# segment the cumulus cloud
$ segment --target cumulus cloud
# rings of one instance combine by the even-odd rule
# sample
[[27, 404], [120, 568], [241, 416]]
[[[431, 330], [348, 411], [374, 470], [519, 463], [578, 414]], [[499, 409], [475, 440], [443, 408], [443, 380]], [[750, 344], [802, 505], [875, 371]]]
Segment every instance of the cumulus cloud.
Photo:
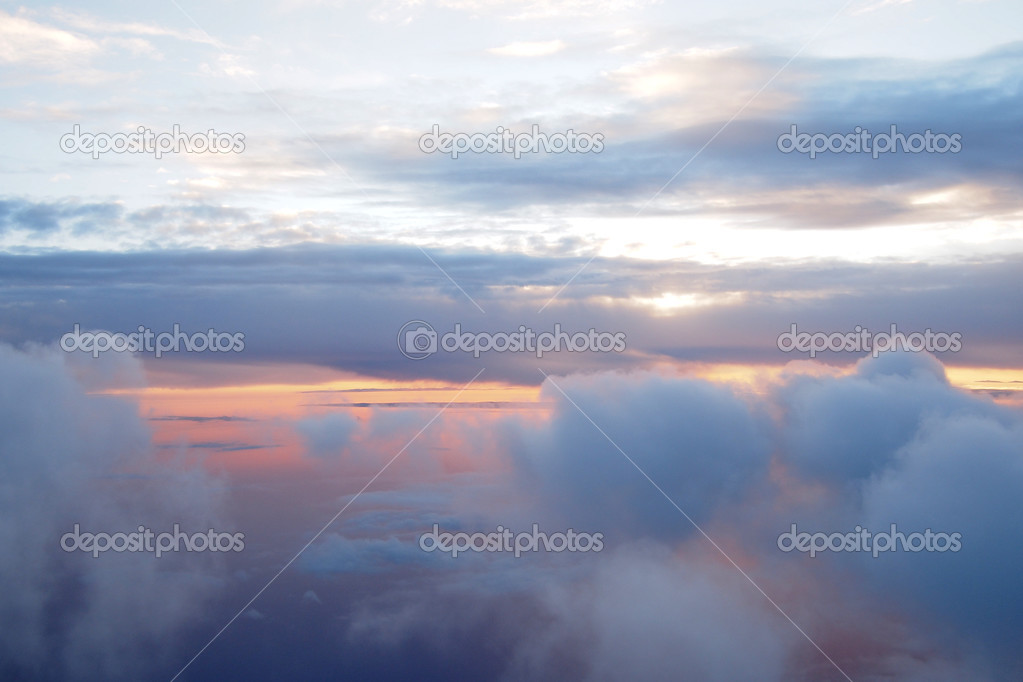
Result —
[[837, 378], [796, 377], [779, 392], [786, 419], [782, 430], [784, 459], [800, 471], [837, 483], [861, 481], [879, 473], [894, 460], [897, 452], [915, 438], [924, 420], [983, 414], [1009, 416], [1005, 412], [950, 386], [941, 365], [932, 356], [888, 353], [874, 360], [861, 362], [852, 376]]
[[[492, 677], [537, 680], [565, 674], [577, 679], [674, 679], [681, 669], [699, 679], [810, 680], [841, 676], [835, 664], [857, 680], [982, 680], [1003, 677], [1020, 664], [1014, 644], [1023, 633], [1016, 605], [1022, 597], [1014, 572], [1022, 557], [1012, 538], [1021, 521], [1016, 501], [1023, 490], [1023, 419], [1015, 412], [948, 385], [943, 366], [930, 356], [895, 352], [863, 360], [849, 373], [821, 377], [792, 371], [767, 391], [754, 395], [706, 382], [639, 372], [549, 378], [543, 391], [556, 406], [545, 421], [499, 415], [496, 442], [517, 475], [505, 480], [460, 478], [456, 490], [434, 478], [429, 495], [409, 493], [422, 485], [410, 482], [375, 503], [373, 513], [346, 526], [351, 537], [331, 534], [314, 548], [302, 568], [311, 575], [373, 576], [388, 588], [356, 610], [345, 645], [395, 651], [423, 645], [445, 665], [460, 656], [474, 656], [450, 642], [502, 613], [504, 638], [487, 663]], [[499, 523], [515, 528], [533, 520], [549, 531], [572, 527], [605, 534], [604, 553], [513, 557], [474, 554], [454, 560], [416, 554], [416, 518], [423, 533], [436, 521], [449, 530], [489, 531]], [[833, 554], [815, 557], [779, 551], [776, 541], [792, 522], [808, 531], [849, 532], [857, 525], [884, 532], [894, 523], [902, 532], [961, 532], [962, 550], [954, 553]], [[598, 426], [713, 538], [709, 543], [604, 436]], [[502, 502], [466, 506], [471, 487]], [[513, 615], [503, 604], [509, 594], [520, 600]], [[446, 428], [471, 432], [480, 425], [450, 424]], [[731, 564], [733, 560], [747, 572], [766, 597]]]
[[891, 522], [910, 532], [930, 528], [936, 532], [961, 533], [962, 549], [954, 555], [903, 554], [890, 562], [888, 556], [866, 566], [879, 585], [895, 594], [907, 594], [928, 608], [961, 625], [971, 635], [985, 638], [1003, 647], [1013, 647], [1023, 633], [1023, 623], [1018, 606], [1023, 600], [1023, 582], [1019, 581], [1018, 568], [1023, 562], [1023, 548], [1017, 540], [1023, 519], [1019, 498], [1023, 488], [1023, 422], [1007, 423], [997, 413], [984, 415], [962, 412], [943, 418], [931, 417], [921, 422], [911, 441], [901, 448], [890, 465], [865, 484], [863, 492], [863, 525], [884, 530]]
[[646, 479], [650, 478], [698, 524], [720, 506], [738, 501], [751, 483], [766, 474], [771, 443], [767, 426], [744, 402], [727, 389], [703, 382], [666, 379], [654, 375], [604, 376], [547, 379], [543, 394], [557, 404], [549, 429], [522, 434], [515, 450], [521, 454], [523, 468], [548, 499], [557, 499], [572, 522], [599, 529], [614, 528], [623, 532], [679, 537], [695, 530]]
[[[558, 585], [548, 599], [561, 622], [547, 636], [557, 633], [559, 627], [590, 633], [585, 655], [585, 672], [577, 679], [609, 681], [626, 678], [650, 680], [677, 679], [681, 671], [695, 679], [711, 681], [745, 679], [782, 680], [788, 651], [798, 633], [781, 628], [780, 615], [772, 613], [769, 603], [749, 598], [750, 585], [738, 574], [675, 557], [664, 551], [643, 551], [641, 547], [624, 548], [601, 563], [591, 578], [579, 586]], [[537, 679], [545, 677], [544, 665], [536, 653], [550, 653], [534, 641], [530, 647], [523, 647], [516, 672], [528, 672], [526, 678]]]
[[[142, 524], [157, 533], [173, 530], [174, 522], [190, 533], [214, 527], [226, 531], [221, 506], [222, 486], [203, 472], [154, 458], [149, 431], [132, 402], [86, 392], [64, 354], [53, 347], [18, 350], [0, 343], [0, 455], [5, 467], [0, 492], [0, 541], [6, 549], [0, 572], [5, 588], [0, 595], [0, 674], [17, 679], [138, 679], [165, 661], [170, 648], [156, 648], [199, 614], [216, 589], [221, 571], [209, 553], [178, 556], [107, 552], [96, 558], [85, 552], [64, 553], [60, 548], [61, 537], [79, 523], [83, 532], [133, 532]], [[138, 364], [131, 358], [120, 358], [119, 363]]]
[[863, 593], [897, 604], [906, 612], [959, 633], [966, 651], [982, 640], [995, 661], [1014, 658], [1008, 653], [1023, 634], [1023, 622], [1014, 606], [1023, 597], [1014, 569], [1023, 557], [1012, 537], [1023, 521], [1016, 499], [1023, 490], [1023, 420], [1020, 413], [950, 386], [939, 363], [927, 355], [891, 353], [862, 361], [851, 375], [828, 378], [796, 377], [776, 393], [783, 413], [779, 426], [781, 463], [804, 486], [825, 485], [825, 492], [814, 495], [782, 495], [770, 517], [798, 522], [801, 530], [850, 533], [858, 524], [874, 533], [890, 531], [893, 523], [901, 533], [960, 533], [962, 548], [956, 552], [893, 552], [873, 558], [865, 553], [826, 556], [814, 566], [815, 573], [837, 575], [846, 570], [862, 581]]

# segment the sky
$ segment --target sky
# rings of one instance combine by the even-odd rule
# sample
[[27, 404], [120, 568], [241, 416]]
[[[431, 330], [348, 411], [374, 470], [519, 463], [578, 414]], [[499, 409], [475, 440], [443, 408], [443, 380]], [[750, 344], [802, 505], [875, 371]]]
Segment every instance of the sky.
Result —
[[864, 0], [700, 3], [665, 0], [318, 0], [0, 3], [0, 543], [0, 678], [7, 680], [686, 680], [985, 681], [1023, 678], [1023, 548], [1023, 319], [1017, 297], [1023, 284], [1023, 6], [1011, 0]]

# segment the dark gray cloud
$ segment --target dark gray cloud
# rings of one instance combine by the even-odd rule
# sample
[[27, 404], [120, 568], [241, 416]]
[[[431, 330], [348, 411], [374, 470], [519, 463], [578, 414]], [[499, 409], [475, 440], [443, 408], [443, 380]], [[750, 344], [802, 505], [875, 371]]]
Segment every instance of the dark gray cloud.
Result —
[[[1011, 255], [943, 264], [822, 262], [716, 266], [684, 261], [649, 262], [623, 258], [595, 258], [542, 314], [536, 311], [587, 262], [581, 257], [547, 257], [462, 251], [431, 253], [442, 272], [417, 249], [408, 247], [307, 245], [275, 249], [125, 253], [61, 253], [0, 257], [0, 338], [12, 343], [53, 343], [79, 323], [85, 329], [132, 332], [141, 324], [156, 332], [171, 331], [176, 322], [187, 333], [209, 330], [246, 334], [242, 353], [196, 353], [145, 359], [151, 368], [175, 368], [193, 375], [198, 382], [216, 381], [231, 365], [285, 363], [330, 367], [401, 380], [428, 378], [459, 384], [485, 368], [484, 379], [539, 384], [539, 367], [553, 374], [644, 366], [657, 360], [778, 363], [807, 355], [778, 351], [776, 338], [794, 323], [805, 331], [850, 332], [857, 325], [884, 332], [894, 323], [905, 333], [927, 329], [962, 334], [963, 350], [940, 356], [961, 365], [1018, 367], [1021, 360], [1017, 347], [1023, 324], [1012, 298], [1020, 284], [1020, 259]], [[628, 346], [625, 353], [553, 353], [539, 360], [530, 353], [485, 353], [479, 360], [466, 353], [440, 353], [416, 362], [399, 353], [398, 331], [408, 321], [425, 320], [441, 335], [460, 323], [464, 331], [509, 332], [524, 324], [538, 333], [555, 329], [625, 332]], [[664, 292], [733, 299], [659, 315], [631, 299], [655, 298]], [[857, 354], [825, 352], [826, 362], [850, 363]], [[487, 311], [483, 314], [446, 278], [444, 271]], [[252, 381], [236, 371], [227, 381]]]

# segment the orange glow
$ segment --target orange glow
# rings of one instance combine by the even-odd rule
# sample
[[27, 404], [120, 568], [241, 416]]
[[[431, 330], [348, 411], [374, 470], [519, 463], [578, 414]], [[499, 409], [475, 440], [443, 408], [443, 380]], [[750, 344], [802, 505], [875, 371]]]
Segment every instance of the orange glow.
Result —
[[[474, 424], [477, 433], [488, 433], [485, 422], [501, 414], [523, 419], [548, 419], [550, 404], [541, 401], [539, 386], [510, 386], [493, 382], [478, 382], [464, 389], [449, 382], [404, 382], [326, 372], [331, 379], [319, 382], [210, 386], [155, 385], [146, 388], [110, 390], [103, 393], [131, 397], [138, 401], [140, 416], [150, 420], [156, 447], [167, 457], [184, 455], [197, 458], [209, 469], [246, 470], [275, 469], [304, 470], [314, 465], [305, 451], [305, 440], [294, 428], [296, 420], [342, 412], [365, 422], [387, 408], [423, 408], [423, 425], [451, 401], [431, 436], [442, 452], [439, 460], [447, 471], [465, 471], [480, 465], [479, 454], [456, 433], [442, 428], [443, 422], [455, 412], [460, 423]], [[735, 363], [665, 363], [663, 373], [731, 384], [741, 391], [763, 394], [790, 375], [839, 376], [854, 371], [854, 365], [837, 367], [809, 360], [795, 360], [782, 365], [747, 365]], [[1023, 371], [993, 368], [945, 367], [951, 384], [968, 391], [996, 391], [994, 399], [1005, 404], [1023, 405]], [[399, 450], [414, 433], [395, 433], [393, 439], [375, 435], [376, 446]], [[264, 376], [288, 376], [281, 367], [273, 367]], [[160, 380], [172, 377], [161, 368]], [[181, 384], [180, 374], [167, 383]]]
[[[296, 420], [344, 412], [361, 421], [371, 419], [376, 412], [389, 407], [424, 408], [423, 424], [450, 402], [449, 411], [459, 411], [458, 420], [482, 421], [494, 418], [495, 412], [524, 414], [546, 412], [539, 387], [506, 385], [492, 382], [477, 382], [466, 388], [446, 382], [403, 382], [352, 376], [315, 383], [274, 383], [228, 386], [150, 386], [145, 388], [108, 390], [104, 394], [131, 397], [138, 401], [140, 415], [150, 421], [154, 445], [166, 458], [185, 454], [196, 458], [211, 470], [309, 469], [314, 463], [306, 455], [304, 438], [294, 429]], [[432, 437], [442, 445], [442, 466], [451, 471], [467, 470], [479, 464], [478, 456], [469, 458], [457, 434], [441, 433], [435, 422]], [[375, 446], [399, 450], [414, 433], [395, 433], [393, 439], [376, 436]], [[155, 376], [176, 384], [182, 379], [163, 372]], [[280, 368], [270, 368], [271, 376], [281, 376]]]

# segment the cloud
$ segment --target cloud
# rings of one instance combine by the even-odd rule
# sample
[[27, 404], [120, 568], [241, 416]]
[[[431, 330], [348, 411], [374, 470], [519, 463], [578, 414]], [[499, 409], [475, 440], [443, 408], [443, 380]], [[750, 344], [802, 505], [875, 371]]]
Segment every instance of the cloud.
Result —
[[14, 230], [23, 230], [33, 233], [43, 233], [57, 231], [64, 228], [77, 233], [94, 231], [104, 228], [121, 218], [124, 209], [117, 203], [83, 203], [73, 200], [66, 200], [54, 203], [36, 202], [20, 199], [0, 200], [0, 234]]
[[[529, 424], [498, 416], [499, 444], [518, 474], [501, 485], [521, 502], [448, 508], [449, 519], [433, 517], [437, 500], [389, 494], [393, 516], [374, 515], [349, 529], [386, 528], [386, 540], [336, 538], [322, 542], [312, 567], [376, 577], [393, 586], [357, 612], [348, 632], [349, 645], [397, 650], [424, 639], [444, 662], [459, 655], [446, 648], [466, 624], [481, 622], [510, 593], [522, 601], [509, 637], [492, 660], [502, 679], [535, 679], [567, 674], [576, 679], [617, 679], [629, 672], [645, 679], [662, 679], [684, 668], [704, 679], [816, 680], [835, 669], [721, 553], [725, 551], [776, 604], [853, 679], [978, 680], [998, 678], [1018, 664], [1017, 642], [1023, 627], [1014, 606], [1022, 596], [1013, 572], [1022, 557], [1011, 541], [1020, 521], [1015, 500], [1023, 489], [1023, 421], [1019, 414], [949, 386], [941, 365], [928, 356], [891, 352], [863, 360], [849, 375], [820, 378], [791, 373], [768, 391], [741, 397], [722, 387], [691, 380], [632, 373], [554, 378], [544, 389], [558, 405], [548, 420]], [[529, 518], [549, 531], [567, 527], [604, 532], [606, 550], [600, 554], [532, 556], [514, 561], [498, 554], [434, 563], [410, 583], [405, 568], [421, 559], [398, 519], [420, 517], [423, 532], [434, 522], [451, 531], [516, 527]], [[833, 554], [816, 558], [779, 552], [775, 539], [794, 519], [802, 530], [849, 533], [856, 524], [881, 532], [894, 523], [905, 532], [962, 532], [963, 548], [959, 553]], [[600, 427], [716, 541], [712, 546], [599, 431]], [[437, 616], [438, 589], [460, 612]], [[552, 385], [556, 381], [597, 424], [589, 423]], [[400, 498], [412, 505], [392, 508]]]
[[863, 482], [880, 473], [893, 463], [899, 451], [912, 442], [924, 421], [985, 414], [999, 414], [999, 408], [949, 386], [942, 366], [930, 356], [905, 353], [884, 353], [875, 360], [861, 361], [854, 375], [837, 378], [796, 377], [780, 391], [781, 404], [785, 412], [783, 456], [799, 471], [835, 483]]
[[[220, 483], [201, 472], [170, 462], [158, 463], [151, 448], [149, 431], [131, 402], [88, 393], [76, 380], [65, 354], [51, 347], [20, 351], [0, 343], [0, 373], [5, 377], [0, 390], [0, 453], [5, 464], [4, 483], [0, 490], [0, 540], [9, 551], [0, 566], [0, 577], [6, 587], [0, 595], [0, 675], [16, 679], [139, 679], [173, 652], [165, 643], [201, 612], [203, 604], [211, 599], [222, 575], [211, 555], [175, 556], [108, 552], [95, 558], [85, 552], [61, 552], [60, 539], [78, 523], [83, 532], [134, 532], [142, 524], [157, 533], [171, 531], [175, 522], [188, 531], [213, 527], [227, 531], [220, 507]], [[153, 656], [155, 646], [164, 652]]]
[[295, 428], [305, 439], [308, 452], [316, 457], [337, 457], [348, 444], [352, 435], [359, 423], [357, 419], [347, 414], [331, 414], [319, 417], [314, 417], [301, 420], [296, 424]]
[[[542, 392], [555, 406], [547, 416], [494, 412], [474, 420], [442, 414], [254, 606], [267, 617], [233, 625], [227, 651], [250, 650], [242, 669], [255, 678], [301, 640], [312, 666], [338, 657], [379, 679], [401, 679], [408, 660], [427, 661], [438, 676], [468, 670], [490, 679], [619, 679], [628, 670], [647, 680], [668, 677], [685, 668], [706, 679], [812, 680], [834, 672], [830, 664], [721, 553], [725, 553], [854, 680], [996, 680], [1018, 664], [1017, 641], [1023, 626], [1012, 607], [1020, 599], [1012, 570], [1022, 557], [1006, 541], [1020, 521], [1015, 502], [1022, 488], [1023, 417], [949, 385], [942, 366], [931, 357], [895, 352], [863, 360], [848, 373], [807, 372], [794, 365], [776, 381], [753, 392], [664, 373], [616, 372], [551, 377]], [[316, 485], [302, 485], [303, 517], [260, 507], [287, 545], [247, 557], [252, 575], [232, 587], [243, 604], [279, 567], [426, 423], [421, 410], [396, 408], [374, 412], [358, 424], [335, 412], [301, 420], [296, 427], [323, 456], [308, 460]], [[830, 555], [811, 558], [778, 550], [776, 539], [793, 521], [805, 530], [850, 531], [855, 526], [963, 532], [963, 550], [954, 554]], [[436, 524], [445, 531], [492, 532], [497, 528], [603, 532], [605, 549], [598, 553], [534, 553], [518, 558], [494, 552], [453, 558], [421, 551], [416, 538]], [[554, 386], [559, 386], [715, 541], [713, 546]], [[224, 653], [197, 661], [195, 675], [212, 675], [234, 657]], [[279, 483], [276, 474], [254, 480], [261, 496], [299, 481]], [[460, 455], [469, 466], [449, 466]]]
[[[536, 367], [553, 374], [648, 367], [660, 362], [727, 362], [780, 364], [807, 356], [779, 352], [776, 338], [796, 321], [800, 330], [849, 332], [858, 324], [877, 332], [895, 323], [905, 333], [927, 329], [963, 333], [963, 350], [940, 355], [945, 362], [982, 367], [1017, 367], [1014, 341], [1023, 327], [1011, 301], [1020, 277], [1019, 258], [1008, 256], [950, 264], [756, 263], [724, 267], [683, 260], [653, 262], [626, 258], [596, 258], [543, 313], [536, 312], [590, 259], [582, 257], [505, 254], [474, 251], [431, 252], [436, 265], [414, 247], [385, 245], [341, 246], [307, 245], [278, 249], [39, 254], [30, 258], [0, 254], [5, 287], [0, 288], [0, 338], [10, 343], [55, 342], [78, 322], [84, 327], [129, 332], [144, 324], [157, 333], [174, 328], [246, 333], [244, 353], [193, 353], [186, 357], [143, 358], [150, 369], [193, 366], [194, 380], [204, 385], [216, 381], [255, 381], [239, 369], [228, 378], [212, 371], [213, 364], [238, 368], [250, 361], [339, 368], [366, 375], [408, 380], [431, 378], [460, 386], [485, 367], [487, 380], [508, 380], [535, 386], [543, 380]], [[397, 333], [409, 320], [426, 320], [443, 334], [460, 322], [463, 330], [505, 332], [527, 325], [538, 332], [555, 328], [625, 332], [628, 346], [624, 353], [559, 353], [539, 359], [528, 353], [486, 353], [478, 361], [463, 353], [438, 353], [422, 361], [408, 360], [398, 352]], [[635, 301], [668, 293], [731, 297], [727, 304], [686, 307], [660, 314]], [[856, 353], [826, 353], [827, 363], [852, 365]], [[446, 277], [445, 272], [488, 312], [484, 316]]]
[[514, 667], [504, 679], [541, 679], [547, 676], [555, 638], [569, 628], [587, 634], [583, 667], [577, 679], [588, 681], [630, 679], [661, 680], [673, 679], [682, 671], [696, 679], [711, 681], [744, 679], [785, 680], [787, 655], [798, 634], [783, 629], [767, 603], [749, 598], [750, 586], [738, 574], [684, 560], [663, 551], [636, 552], [625, 548], [600, 563], [593, 576], [579, 585], [557, 585], [548, 597], [558, 624], [543, 630], [520, 648]]
[[482, 12], [504, 15], [520, 20], [528, 20], [601, 15], [611, 15], [623, 12], [632, 11], [654, 4], [656, 0], [500, 0], [496, 2], [485, 0], [436, 0], [440, 6], [477, 13]]
[[1002, 415], [989, 407], [989, 414], [971, 414], [965, 411], [943, 418], [936, 414], [921, 422], [914, 438], [901, 449], [891, 464], [863, 486], [863, 518], [871, 528], [886, 529], [893, 522], [901, 529], [920, 532], [929, 527], [935, 532], [961, 533], [963, 548], [948, 557], [903, 554], [870, 562], [867, 570], [884, 592], [904, 595], [962, 626], [971, 636], [982, 637], [1000, 648], [1003, 655], [1013, 651], [1023, 630], [1023, 620], [1016, 605], [1023, 601], [1023, 591], [1016, 568], [1023, 562], [1023, 549], [1015, 539], [1023, 519], [1018, 500], [1023, 487], [1023, 421], [1007, 422]]
[[0, 12], [0, 62], [8, 64], [19, 64], [34, 68], [44, 68], [50, 70], [60, 70], [74, 65], [78, 62], [96, 55], [100, 50], [100, 46], [95, 42], [81, 35], [44, 25], [23, 16], [12, 15], [5, 12]]
[[524, 471], [545, 498], [557, 500], [572, 527], [630, 536], [683, 537], [696, 531], [650, 483], [650, 478], [697, 523], [703, 523], [717, 508], [739, 501], [751, 483], [766, 474], [770, 444], [769, 430], [735, 394], [706, 382], [673, 380], [650, 375], [615, 376], [606, 374], [590, 378], [548, 378], [542, 394], [556, 404], [551, 428], [534, 433], [530, 430], [514, 438]]
[[303, 554], [300, 560], [300, 569], [312, 573], [346, 574], [353, 573], [379, 574], [381, 572], [411, 565], [432, 564], [436, 562], [436, 557], [423, 552], [415, 542], [402, 541], [397, 538], [378, 539], [374, 538], [353, 539], [334, 534], [327, 534], [312, 548]]
[[219, 47], [220, 44], [199, 28], [184, 32], [154, 24], [149, 24], [142, 22], [129, 22], [109, 21], [81, 12], [76, 12], [54, 7], [49, 14], [55, 19], [79, 30], [95, 34], [132, 34], [137, 36], [160, 37], [169, 37], [182, 41], [203, 43]]
[[533, 57], [550, 55], [562, 51], [566, 46], [564, 42], [560, 40], [553, 40], [549, 41], [519, 42], [512, 43], [496, 48], [491, 48], [487, 51], [498, 56], [521, 57]]

